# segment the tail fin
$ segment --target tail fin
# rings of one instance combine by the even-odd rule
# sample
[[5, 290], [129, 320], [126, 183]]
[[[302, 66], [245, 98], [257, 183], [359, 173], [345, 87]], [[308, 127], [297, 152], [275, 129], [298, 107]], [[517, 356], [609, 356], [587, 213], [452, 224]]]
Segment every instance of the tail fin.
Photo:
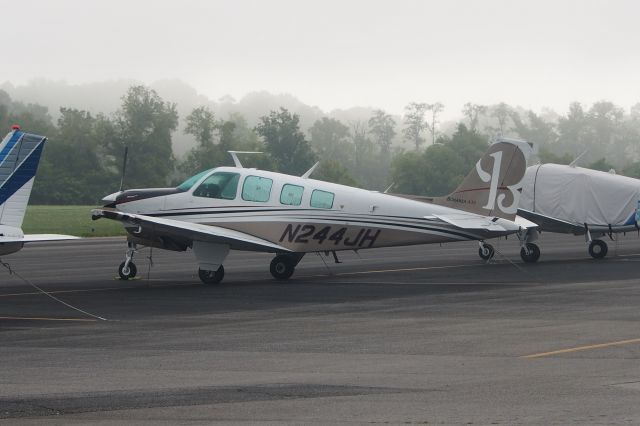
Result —
[[24, 133], [15, 125], [14, 130], [5, 137], [0, 144], [0, 224], [20, 228], [22, 224], [33, 185], [35, 176], [45, 142], [47, 137]]
[[488, 150], [469, 173], [457, 189], [447, 196], [434, 198], [432, 203], [486, 216], [494, 216], [514, 220], [518, 207], [522, 186], [522, 182], [526, 169], [527, 160], [532, 150], [527, 142], [519, 140], [502, 138], [490, 146]]

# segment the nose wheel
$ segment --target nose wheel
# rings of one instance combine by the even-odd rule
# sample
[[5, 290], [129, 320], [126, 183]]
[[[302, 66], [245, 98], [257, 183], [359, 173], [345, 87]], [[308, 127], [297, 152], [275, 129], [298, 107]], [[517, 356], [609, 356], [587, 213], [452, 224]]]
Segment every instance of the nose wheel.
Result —
[[128, 266], [126, 260], [119, 265], [118, 272], [120, 279], [125, 280], [131, 279], [135, 277], [137, 274], [137, 268], [135, 264], [133, 262], [129, 261]]
[[121, 280], [128, 280], [134, 278], [137, 274], [137, 268], [133, 261], [133, 257], [136, 251], [136, 245], [128, 241], [127, 251], [126, 252], [125, 261], [120, 264], [118, 268], [118, 274]]

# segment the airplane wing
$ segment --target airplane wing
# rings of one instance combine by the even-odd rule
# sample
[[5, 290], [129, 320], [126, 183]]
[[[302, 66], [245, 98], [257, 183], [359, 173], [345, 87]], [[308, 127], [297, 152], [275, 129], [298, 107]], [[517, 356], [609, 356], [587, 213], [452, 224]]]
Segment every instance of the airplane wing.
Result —
[[581, 235], [585, 234], [585, 229], [584, 225], [555, 218], [538, 213], [523, 209], [518, 209], [517, 215], [537, 224], [541, 230], [551, 232], [572, 234], [577, 235]]
[[159, 237], [164, 236], [190, 240], [229, 245], [231, 249], [238, 250], [274, 252], [290, 252], [290, 250], [266, 240], [244, 233], [216, 226], [193, 223], [138, 214], [124, 213], [112, 210], [94, 209], [91, 217], [96, 220], [102, 217], [122, 222], [125, 227], [133, 227], [152, 230], [153, 234]]
[[585, 235], [587, 227], [591, 233], [600, 233], [604, 234], [628, 232], [640, 230], [635, 223], [631, 224], [616, 225], [596, 224], [582, 224], [576, 223], [563, 220], [522, 209], [518, 209], [518, 215], [537, 224], [542, 231], [580, 235]]
[[14, 236], [0, 236], [0, 243], [10, 243], [21, 242], [25, 243], [32, 242], [59, 241], [80, 239], [77, 237], [68, 235], [56, 234], [27, 234], [22, 237]]
[[438, 215], [426, 216], [425, 219], [438, 220], [449, 224], [461, 229], [472, 230], [499, 231], [497, 232], [513, 231], [517, 231], [520, 229], [520, 225], [512, 221], [496, 217], [483, 216], [472, 214], [453, 214], [443, 215]]

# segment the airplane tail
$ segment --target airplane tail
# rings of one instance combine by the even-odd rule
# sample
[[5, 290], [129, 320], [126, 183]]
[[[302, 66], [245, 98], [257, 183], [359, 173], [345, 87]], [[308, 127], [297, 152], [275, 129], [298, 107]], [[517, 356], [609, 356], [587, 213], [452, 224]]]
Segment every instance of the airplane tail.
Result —
[[12, 131], [0, 142], [0, 225], [4, 225], [17, 228], [21, 228], [37, 169], [45, 142], [47, 137], [22, 132], [18, 126], [14, 126]]
[[455, 191], [446, 196], [434, 198], [432, 202], [436, 204], [486, 216], [493, 216], [511, 220], [515, 219], [522, 187], [522, 182], [526, 169], [527, 161], [532, 149], [526, 141], [511, 139], [501, 138], [490, 146], [488, 150], [469, 173]]

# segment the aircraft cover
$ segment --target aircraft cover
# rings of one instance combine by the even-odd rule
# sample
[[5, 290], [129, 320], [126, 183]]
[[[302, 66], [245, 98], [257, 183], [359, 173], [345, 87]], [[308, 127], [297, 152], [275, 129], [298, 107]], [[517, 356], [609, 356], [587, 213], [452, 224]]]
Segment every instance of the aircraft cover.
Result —
[[593, 225], [621, 225], [629, 223], [629, 219], [634, 216], [640, 199], [640, 180], [610, 173], [577, 167], [553, 164], [528, 166], [523, 181], [523, 189], [519, 205], [520, 209], [528, 210], [539, 214], [574, 223]]

